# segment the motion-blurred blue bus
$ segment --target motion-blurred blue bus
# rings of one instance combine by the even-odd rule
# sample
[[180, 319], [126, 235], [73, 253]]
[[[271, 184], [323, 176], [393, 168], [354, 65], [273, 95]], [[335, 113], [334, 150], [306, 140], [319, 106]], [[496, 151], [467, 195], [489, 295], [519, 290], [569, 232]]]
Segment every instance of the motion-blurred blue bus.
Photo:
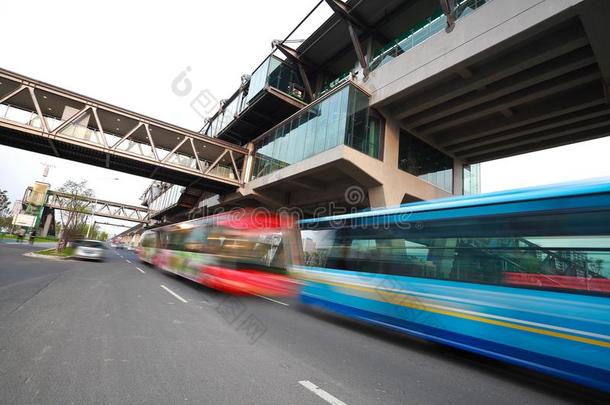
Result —
[[303, 262], [292, 269], [304, 282], [301, 294], [302, 302], [372, 323], [540, 371], [610, 392], [610, 180], [594, 182], [519, 190], [409, 204], [396, 208], [366, 211], [360, 213], [300, 221]]

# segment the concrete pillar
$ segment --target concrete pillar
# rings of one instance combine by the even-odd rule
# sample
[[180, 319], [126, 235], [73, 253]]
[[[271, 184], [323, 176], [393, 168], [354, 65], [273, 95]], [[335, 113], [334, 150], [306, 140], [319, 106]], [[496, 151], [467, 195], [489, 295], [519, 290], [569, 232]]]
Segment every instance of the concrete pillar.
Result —
[[464, 162], [458, 159], [453, 159], [453, 186], [452, 190], [454, 195], [463, 195], [463, 174]]
[[391, 207], [400, 205], [405, 194], [404, 189], [397, 185], [393, 184], [386, 184], [384, 185], [372, 187], [368, 189], [368, 195], [371, 208], [380, 208]]
[[46, 237], [48, 234], [49, 229], [51, 225], [51, 223], [53, 219], [53, 215], [52, 213], [48, 213], [46, 217], [41, 235], [42, 237]]
[[254, 144], [251, 142], [246, 145], [246, 147], [248, 150], [248, 154], [245, 158], [242, 170], [242, 181], [244, 184], [250, 181], [252, 173], [254, 162]]
[[385, 119], [384, 139], [383, 160], [384, 164], [388, 164], [393, 169], [398, 168], [399, 138], [400, 140], [400, 125], [399, 121], [389, 118]]

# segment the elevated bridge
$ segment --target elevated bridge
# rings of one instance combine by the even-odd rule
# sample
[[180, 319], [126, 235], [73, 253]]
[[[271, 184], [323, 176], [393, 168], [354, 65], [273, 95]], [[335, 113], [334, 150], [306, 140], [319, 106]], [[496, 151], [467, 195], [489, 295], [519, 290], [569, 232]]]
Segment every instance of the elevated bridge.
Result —
[[[44, 205], [46, 207], [66, 211], [72, 211], [74, 206], [73, 202], [75, 198], [79, 200], [79, 210], [95, 216], [110, 218], [141, 223], [147, 223], [149, 220], [149, 212], [148, 208], [140, 206], [136, 206], [99, 199], [92, 197], [76, 196], [72, 194], [49, 190]], [[27, 201], [29, 194], [32, 193], [32, 188], [28, 187], [25, 194], [24, 201]]]
[[215, 192], [223, 192], [237, 188], [244, 182], [242, 174], [248, 150], [228, 142], [216, 139], [53, 86], [0, 68], [0, 143], [10, 146], [67, 159], [186, 186], [196, 186]]

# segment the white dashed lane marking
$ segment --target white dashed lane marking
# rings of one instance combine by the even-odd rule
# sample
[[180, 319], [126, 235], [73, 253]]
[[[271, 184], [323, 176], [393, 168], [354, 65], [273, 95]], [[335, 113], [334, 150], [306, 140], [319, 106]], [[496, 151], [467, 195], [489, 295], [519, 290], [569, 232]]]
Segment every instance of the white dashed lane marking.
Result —
[[187, 303], [188, 301], [170, 289], [164, 285], [161, 285], [161, 289], [162, 288], [168, 292], [180, 301], [184, 303]]
[[299, 381], [299, 385], [300, 384], [327, 402], [333, 405], [348, 405], [342, 401], [325, 391], [320, 388], [308, 380], [303, 381]]

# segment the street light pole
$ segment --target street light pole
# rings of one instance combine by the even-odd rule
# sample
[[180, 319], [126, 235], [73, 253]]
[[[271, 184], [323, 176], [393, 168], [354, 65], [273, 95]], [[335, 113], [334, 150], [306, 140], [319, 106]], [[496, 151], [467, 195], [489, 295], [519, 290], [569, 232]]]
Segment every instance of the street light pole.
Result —
[[93, 207], [92, 212], [89, 219], [93, 221], [89, 226], [86, 238], [89, 239], [91, 231], [91, 229], [95, 224], [95, 210], [97, 206], [97, 199], [96, 199]]

